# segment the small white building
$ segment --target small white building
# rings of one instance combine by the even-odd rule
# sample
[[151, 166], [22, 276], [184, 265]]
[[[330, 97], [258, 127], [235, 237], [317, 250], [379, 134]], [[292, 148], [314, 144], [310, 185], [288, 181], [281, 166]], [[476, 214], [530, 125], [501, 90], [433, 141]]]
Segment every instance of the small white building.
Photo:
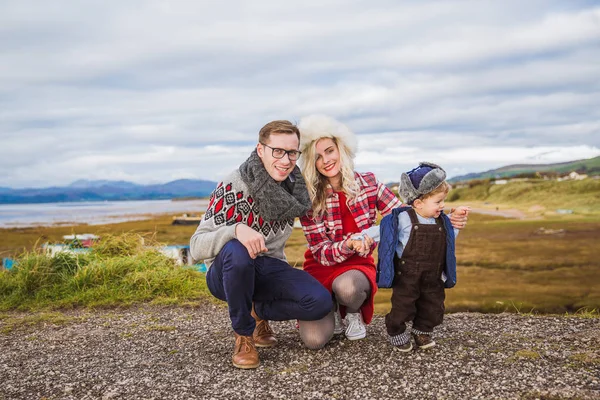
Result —
[[569, 174], [569, 179], [576, 180], [582, 180], [587, 178], [587, 174], [580, 174], [575, 171], [574, 171]]
[[[166, 246], [162, 246], [156, 247], [156, 250], [168, 257], [173, 259], [178, 266], [191, 266], [195, 265], [191, 256], [190, 247], [189, 245], [168, 245]], [[42, 248], [50, 257], [54, 257], [59, 253], [81, 254], [90, 252], [93, 248], [89, 247], [75, 247], [68, 244], [59, 244], [43, 243]], [[206, 267], [203, 262], [202, 264], [196, 264], [198, 270], [201, 270], [202, 266], [206, 272]]]

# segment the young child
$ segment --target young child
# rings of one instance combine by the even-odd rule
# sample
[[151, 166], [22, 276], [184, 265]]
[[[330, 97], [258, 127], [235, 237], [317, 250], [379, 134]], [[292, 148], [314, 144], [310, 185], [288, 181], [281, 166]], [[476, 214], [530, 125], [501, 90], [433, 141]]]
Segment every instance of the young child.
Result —
[[[378, 286], [383, 287], [392, 287], [392, 308], [385, 320], [390, 342], [402, 352], [411, 352], [412, 347], [410, 332], [420, 350], [436, 346], [431, 337], [434, 327], [442, 323], [444, 311], [445, 289], [453, 287], [456, 283], [456, 264], [454, 243], [458, 230], [453, 228], [448, 217], [443, 212], [445, 199], [449, 190], [445, 171], [436, 164], [424, 162], [409, 172], [401, 174], [399, 193], [404, 202], [412, 206], [396, 208], [393, 212], [382, 219], [381, 224], [362, 231], [360, 236], [354, 236], [354, 247], [358, 249], [361, 243], [366, 247], [373, 241], [380, 242], [378, 266]], [[453, 211], [462, 215], [468, 216], [469, 208], [462, 206]], [[413, 321], [411, 332], [407, 331], [406, 322]]]

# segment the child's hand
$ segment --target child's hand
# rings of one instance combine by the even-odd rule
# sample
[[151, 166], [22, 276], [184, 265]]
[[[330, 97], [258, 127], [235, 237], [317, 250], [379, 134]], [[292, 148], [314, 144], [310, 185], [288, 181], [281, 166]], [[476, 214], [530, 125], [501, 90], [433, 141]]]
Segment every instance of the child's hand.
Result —
[[365, 257], [370, 253], [372, 245], [373, 245], [374, 241], [371, 237], [365, 234], [364, 234], [362, 239], [359, 244], [357, 244], [354, 248], [357, 253], [362, 257]]
[[461, 215], [468, 216], [469, 210], [470, 212], [470, 207], [466, 206], [460, 206], [455, 209], [452, 210], [452, 213], [456, 213], [457, 215]]
[[451, 209], [450, 218], [452, 225], [456, 229], [462, 229], [467, 225], [468, 214], [471, 208], [467, 206], [459, 206], [459, 207]]

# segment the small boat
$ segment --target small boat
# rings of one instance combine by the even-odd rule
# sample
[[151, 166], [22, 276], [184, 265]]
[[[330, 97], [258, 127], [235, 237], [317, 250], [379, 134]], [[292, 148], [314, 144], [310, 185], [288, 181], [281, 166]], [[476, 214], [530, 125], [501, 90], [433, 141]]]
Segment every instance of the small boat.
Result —
[[198, 225], [202, 219], [202, 215], [193, 214], [189, 215], [188, 214], [184, 214], [180, 216], [174, 216], [173, 218], [172, 225]]

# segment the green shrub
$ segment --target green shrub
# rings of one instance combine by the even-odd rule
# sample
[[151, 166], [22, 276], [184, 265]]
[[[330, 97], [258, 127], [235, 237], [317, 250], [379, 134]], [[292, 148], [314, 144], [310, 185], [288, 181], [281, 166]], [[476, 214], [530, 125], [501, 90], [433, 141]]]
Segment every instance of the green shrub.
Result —
[[121, 236], [112, 236], [101, 242], [91, 252], [74, 254], [65, 252], [59, 253], [52, 257], [44, 253], [39, 249], [22, 255], [17, 260], [17, 265], [9, 271], [3, 271], [0, 275], [0, 310], [59, 308], [81, 306], [112, 306], [160, 299], [160, 302], [172, 304], [180, 301], [185, 303], [208, 294], [203, 274], [196, 271], [178, 266], [174, 260], [149, 247], [144, 247], [140, 235], [125, 234]]
[[456, 190], [451, 190], [446, 201], [451, 202], [455, 202], [459, 200], [460, 198], [460, 193]]
[[117, 256], [127, 256], [137, 254], [141, 252], [145, 244], [145, 240], [143, 236], [135, 233], [126, 233], [121, 235], [112, 235], [108, 234], [103, 236], [101, 240], [93, 247], [93, 253], [97, 255], [110, 257]]

